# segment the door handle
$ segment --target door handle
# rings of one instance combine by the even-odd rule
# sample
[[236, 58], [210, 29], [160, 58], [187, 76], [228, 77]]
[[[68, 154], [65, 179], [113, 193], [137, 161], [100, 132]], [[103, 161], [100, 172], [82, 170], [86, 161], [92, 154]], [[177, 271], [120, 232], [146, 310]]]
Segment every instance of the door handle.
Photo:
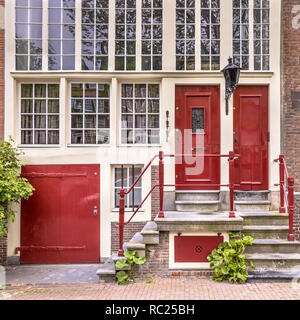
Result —
[[195, 151], [204, 151], [207, 149], [205, 148], [193, 148], [190, 150]]
[[93, 212], [94, 216], [97, 216], [98, 213], [97, 206], [95, 206]]
[[237, 138], [234, 138], [234, 143], [237, 144], [238, 142]]

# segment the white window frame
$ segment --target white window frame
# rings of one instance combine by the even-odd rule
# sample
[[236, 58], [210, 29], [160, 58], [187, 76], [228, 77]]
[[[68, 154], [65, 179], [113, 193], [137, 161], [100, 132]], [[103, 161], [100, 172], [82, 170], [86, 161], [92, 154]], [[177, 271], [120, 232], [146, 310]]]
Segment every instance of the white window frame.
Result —
[[[121, 186], [120, 188], [115, 186], [115, 177], [116, 177], [115, 173], [115, 169], [121, 169], [121, 166], [123, 165], [123, 168], [127, 170], [128, 177], [129, 179], [129, 169], [131, 169], [133, 165], [134, 165], [135, 168], [141, 168], [141, 173], [145, 166], [138, 164], [120, 164], [118, 165], [113, 165], [112, 168], [112, 176], [113, 174], [112, 181], [113, 181], [112, 188], [112, 211], [115, 212], [119, 212], [119, 208], [115, 206], [115, 190], [117, 189], [121, 189]], [[132, 207], [129, 198], [133, 191], [131, 191], [130, 194], [125, 195], [125, 198], [127, 198], [127, 206], [125, 206], [125, 211], [128, 212], [133, 212]], [[143, 178], [142, 176], [140, 180], [141, 182], [141, 187], [134, 187], [134, 189], [140, 189], [141, 191], [141, 203], [143, 200]], [[130, 186], [131, 188], [131, 185], [127, 186], [124, 186], [124, 190], [129, 189]], [[144, 211], [143, 205], [139, 210], [140, 211]], [[135, 210], [138, 208], [136, 207], [133, 209]]]
[[[162, 110], [161, 102], [162, 100], [161, 83], [159, 82], [135, 81], [123, 81], [125, 82], [120, 82], [118, 90], [119, 92], [118, 106], [119, 114], [119, 147], [157, 147], [161, 146], [162, 136], [161, 132], [162, 130], [162, 115], [161, 108]], [[159, 132], [159, 143], [157, 144], [149, 144], [148, 142], [144, 144], [134, 144], [136, 143], [128, 144], [123, 144], [122, 141], [122, 85], [124, 84], [147, 84], [145, 85], [154, 84], [158, 84], [159, 86], [159, 98], [158, 98], [160, 103], [159, 108], [159, 128], [157, 129]], [[146, 119], [147, 126], [145, 130], [147, 131], [148, 129], [148, 117]], [[147, 113], [146, 111], [146, 116], [148, 116], [148, 111]], [[148, 97], [146, 97], [146, 100], [148, 100]], [[135, 113], [133, 113], [134, 117]], [[148, 102], [147, 105], [148, 107]]]
[[[28, 5], [23, 7], [17, 6], [17, 4], [15, 0], [14, 3], [14, 9], [15, 13], [14, 17], [15, 17], [14, 21], [15, 29], [14, 35], [15, 57], [15, 70], [20, 71], [26, 72], [27, 71], [31, 72], [34, 71], [42, 71], [43, 67], [44, 52], [43, 43], [43, 25], [44, 27], [43, 18], [43, 1], [41, 7], [33, 7], [30, 5], [30, 1], [28, 1]], [[16, 25], [18, 25], [19, 24], [27, 24], [27, 30], [28, 36], [26, 39], [22, 38], [17, 38], [16, 35]], [[41, 41], [42, 46], [41, 48], [42, 52], [39, 54], [31, 54], [30, 51], [30, 41], [33, 40]], [[38, 39], [39, 38], [31, 38], [30, 35], [30, 26], [33, 25], [40, 25], [42, 29], [42, 38]], [[41, 23], [33, 22], [31, 20], [30, 13], [31, 9], [40, 9], [42, 12], [42, 19]], [[28, 11], [27, 20], [29, 21], [25, 22], [17, 22], [17, 18], [16, 11], [18, 9], [27, 9]], [[17, 41], [20, 40], [27, 41], [28, 48], [27, 49], [27, 54], [18, 54], [16, 49], [17, 47]], [[41, 68], [39, 69], [31, 69], [30, 66], [30, 61], [32, 56], [40, 56], [41, 58]], [[17, 57], [20, 57], [18, 56], [23, 56], [27, 57], [27, 69], [25, 70], [21, 70], [17, 69]]]
[[[102, 72], [110, 70], [109, 69], [109, 58], [110, 50], [109, 45], [110, 35], [110, 31], [109, 27], [110, 21], [109, 17], [110, 13], [109, 0], [108, 3], [108, 7], [106, 8], [102, 8], [96, 7], [96, 0], [94, 0], [94, 7], [92, 8], [86, 8], [81, 5], [80, 28], [81, 32], [80, 37], [81, 46], [80, 59], [80, 70], [85, 72], [86, 71], [98, 71]], [[93, 25], [95, 29], [94, 32], [94, 38], [92, 39], [84, 39], [82, 36], [82, 26], [85, 25]], [[97, 23], [96, 16], [96, 11], [100, 9], [108, 11], [108, 23]], [[82, 49], [82, 42], [86, 42], [84, 41], [93, 41], [94, 45], [94, 52], [91, 56], [91, 54], [83, 54]], [[94, 12], [94, 21], [89, 23], [82, 23], [82, 14], [83, 10], [93, 10]], [[90, 69], [86, 70], [82, 68], [82, 58], [86, 56], [88, 56], [93, 57], [94, 61], [94, 65], [93, 69]], [[107, 35], [107, 39], [97, 39], [96, 36], [96, 27], [99, 26], [105, 26], [103, 25], [107, 26], [108, 33]], [[97, 54], [96, 45], [97, 40], [98, 41], [107, 41], [107, 51], [108, 51], [107, 55], [99, 54]], [[96, 61], [97, 57], [107, 57], [107, 68], [106, 70], [98, 69], [96, 67]]]
[[[63, 7], [63, 0], [61, 0], [61, 6], [59, 7], [49, 7], [49, 2], [47, 2], [47, 12], [48, 16], [47, 29], [47, 44], [48, 48], [46, 53], [47, 57], [47, 71], [50, 72], [56, 72], [60, 71], [64, 72], [75, 71], [76, 69], [76, 58], [77, 54], [76, 49], [76, 43], [77, 39], [76, 30], [76, 9], [77, 1], [75, 0], [75, 7], [70, 7], [69, 9], [74, 9], [74, 23], [64, 23], [63, 20], [63, 13], [64, 9], [68, 9]], [[61, 18], [61, 22], [59, 23], [50, 23], [49, 18], [49, 9], [58, 9], [60, 10]], [[74, 38], [67, 39], [63, 37], [63, 26], [66, 25], [73, 25], [74, 27], [74, 34], [75, 32]], [[60, 25], [60, 30], [61, 34], [59, 38], [49, 38], [49, 25]], [[49, 54], [49, 41], [60, 41], [60, 54]], [[65, 41], [74, 41], [74, 54], [64, 54], [63, 51], [63, 42]], [[63, 58], [65, 57], [74, 57], [74, 69], [64, 69], [63, 66]], [[49, 59], [52, 57], [59, 57], [60, 61], [60, 68], [58, 69], [50, 69], [49, 66]]]
[[[195, 6], [193, 7], [187, 7], [186, 5], [183, 7], [177, 7], [176, 0], [175, 1], [175, 62], [174, 71], [181, 72], [179, 71], [190, 72], [195, 72], [196, 70], [196, 59], [197, 61], [196, 54], [197, 50], [196, 45], [196, 37], [197, 19], [196, 12], [197, 14], [196, 5], [196, 1], [198, 0], [195, 0]], [[177, 10], [184, 10], [185, 20], [186, 22], [187, 10], [194, 10], [195, 18], [195, 19], [194, 23], [191, 23], [177, 24]], [[180, 54], [177, 54], [177, 47], [176, 42], [179, 41], [184, 41], [185, 48], [185, 52], [184, 55]], [[182, 39], [177, 39], [177, 26], [184, 26], [185, 37]], [[193, 25], [194, 27], [194, 31], [195, 33], [194, 38], [188, 38], [186, 37], [186, 33], [187, 27]], [[193, 55], [192, 54], [188, 54], [186, 53], [187, 49], [187, 41], [193, 41], [194, 43], [194, 49], [195, 51]], [[187, 69], [187, 58], [190, 57], [194, 57], [195, 61], [194, 65], [194, 69]], [[184, 57], [184, 69], [180, 70], [181, 69], [177, 69], [177, 57]], [[185, 0], [185, 4], [186, 4], [186, 0]]]
[[[251, 13], [250, 8], [250, 4], [251, 0], [248, 0], [248, 6], [247, 8], [243, 8], [240, 0], [240, 6], [237, 8], [232, 6], [232, 26], [239, 26], [240, 28], [240, 35], [239, 39], [232, 37], [233, 38], [232, 45], [232, 49], [233, 63], [235, 63], [234, 61], [234, 57], [239, 57], [240, 61], [240, 65], [241, 69], [243, 66], [243, 57], [248, 57], [248, 69], [242, 69], [244, 70], [250, 70], [250, 15]], [[240, 15], [240, 22], [238, 23], [234, 23], [233, 20], [233, 12], [234, 10], [238, 10]], [[243, 40], [242, 35], [242, 26], [248, 26], [248, 38]], [[240, 53], [238, 54], [234, 54], [233, 51], [233, 43], [239, 41]], [[247, 9], [248, 13], [248, 23], [243, 23], [242, 20], [242, 11]], [[248, 41], [248, 52], [249, 53], [245, 54], [242, 52], [242, 45], [243, 41]]]
[[[151, 0], [151, 8], [144, 8], [142, 4], [142, 0], [141, 1], [141, 57], [140, 61], [141, 65], [141, 72], [160, 72], [163, 70], [163, 48], [164, 42], [163, 38], [164, 34], [163, 32], [164, 26], [164, 19], [163, 21], [164, 13], [164, 6], [163, 2], [169, 0], [162, 0], [162, 7], [160, 8], [155, 8], [153, 5], [153, 0]], [[154, 39], [153, 36], [153, 23], [151, 23], [151, 38], [149, 39], [143, 38], [142, 29], [143, 31], [143, 25], [150, 25], [142, 22], [143, 16], [143, 10], [151, 10], [151, 19], [153, 19], [154, 10], [162, 10], [162, 23], [160, 24], [155, 24], [157, 25], [161, 25], [162, 29], [162, 38], [158, 39]], [[156, 41], [161, 41], [162, 43], [161, 51], [162, 53], [160, 54], [154, 54], [153, 51], [153, 42]], [[143, 41], [149, 41], [151, 44], [151, 53], [149, 54], [143, 54], [142, 52], [143, 48], [142, 43], [143, 45]], [[151, 61], [151, 68], [148, 70], [143, 70], [143, 65], [142, 60], [143, 62], [143, 57], [150, 57]], [[161, 69], [155, 70], [153, 68], [153, 58], [155, 57], [161, 57]]]
[[[92, 81], [93, 79], [90, 81], [86, 80], [82, 81], [70, 81], [69, 83], [68, 106], [69, 104], [68, 124], [69, 128], [68, 129], [69, 134], [68, 141], [68, 147], [82, 148], [83, 147], [111, 147], [112, 145], [112, 90], [112, 85], [110, 82], [106, 81]], [[100, 84], [104, 84], [109, 85], [109, 102], [110, 110], [109, 114], [110, 118], [109, 124], [110, 128], [108, 129], [109, 133], [109, 143], [105, 144], [83, 144], [85, 143], [79, 144], [72, 144], [72, 123], [71, 125], [72, 119], [72, 84], [96, 84], [96, 85]], [[96, 114], [96, 125], [98, 122], [98, 111]], [[83, 129], [82, 127], [83, 135], [85, 130], [84, 125], [84, 118], [83, 121]], [[83, 99], [83, 109], [84, 107], [84, 102], [85, 98], [81, 98]], [[95, 130], [98, 131], [97, 124]], [[98, 100], [98, 97], [96, 97], [96, 100]], [[78, 130], [82, 130], [79, 127]], [[96, 135], [96, 140], [97, 138], [97, 133]], [[85, 115], [85, 113], [82, 114]]]
[[[51, 82], [28, 81], [22, 81], [18, 83], [18, 136], [17, 134], [18, 147], [25, 148], [60, 148], [62, 143], [61, 130], [62, 130], [61, 121], [61, 88], [60, 83], [55, 81]], [[42, 84], [46, 85], [46, 98], [41, 100], [46, 100], [46, 129], [40, 129], [46, 131], [46, 135], [49, 129], [48, 126], [48, 100], [49, 100], [53, 100], [48, 97], [48, 84], [55, 84], [59, 86], [59, 97], [54, 99], [59, 101], [59, 113], [49, 114], [52, 115], [59, 115], [59, 129], [50, 129], [59, 132], [59, 144], [22, 144], [22, 138], [21, 131], [22, 133], [21, 122], [21, 118], [22, 114], [21, 109], [22, 105], [21, 103], [22, 99], [21, 92], [21, 88], [22, 84], [33, 84], [33, 88], [35, 84]], [[33, 128], [27, 128], [33, 132], [33, 142], [34, 140], [34, 134], [35, 130], [34, 125], [33, 121]], [[34, 104], [35, 96], [34, 98], [34, 91], [32, 99], [33, 101], [33, 112], [34, 110]], [[30, 114], [34, 117], [35, 113]], [[26, 100], [26, 98], [23, 99]], [[41, 99], [36, 99], [39, 100]]]
[[[217, 72], [221, 70], [222, 52], [221, 42], [222, 34], [222, 22], [222, 10], [221, 1], [223, 0], [220, 0], [220, 7], [218, 8], [213, 8], [211, 4], [211, 0], [206, 0], [209, 1], [209, 7], [207, 8], [202, 8], [201, 4], [201, 0], [200, 1], [200, 35], [201, 40], [200, 43], [200, 70], [204, 72]], [[201, 32], [202, 25], [201, 20], [202, 10], [209, 10], [210, 18], [210, 23], [208, 24], [209, 28], [210, 35], [209, 39], [202, 39]], [[201, 50], [201, 41], [209, 41], [210, 45], [209, 46], [209, 51], [210, 51], [208, 55], [202, 55]], [[219, 24], [220, 29], [220, 39], [213, 39], [212, 37], [211, 28], [213, 25], [218, 26]], [[211, 14], [212, 10], [219, 10], [220, 21], [218, 25], [217, 23], [212, 23], [211, 18]], [[212, 41], [219, 41], [220, 50], [219, 54], [212, 54]], [[220, 68], [218, 69], [212, 69], [212, 57], [219, 57]], [[209, 57], [209, 69], [202, 69], [202, 56]], [[231, 29], [232, 31], [233, 20], [232, 21], [231, 25]], [[230, 53], [233, 53], [232, 49]], [[232, 11], [232, 4], [231, 6], [230, 5]]]

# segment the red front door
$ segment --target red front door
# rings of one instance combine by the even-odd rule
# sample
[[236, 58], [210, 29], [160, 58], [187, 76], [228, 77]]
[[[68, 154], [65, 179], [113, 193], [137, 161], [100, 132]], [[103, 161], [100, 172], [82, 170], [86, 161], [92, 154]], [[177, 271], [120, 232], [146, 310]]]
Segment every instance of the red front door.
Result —
[[22, 167], [22, 175], [28, 179], [35, 189], [33, 196], [28, 200], [21, 201], [21, 240], [20, 263], [96, 263], [100, 261], [100, 214], [99, 210], [100, 200], [100, 165], [30, 165]]
[[234, 142], [234, 152], [240, 155], [240, 158], [236, 160], [235, 169], [235, 181], [238, 190], [252, 191], [259, 190], [268, 190], [268, 86], [239, 86], [234, 95], [234, 132], [233, 136]]
[[201, 157], [205, 154], [220, 154], [220, 94], [219, 87], [215, 86], [176, 86], [175, 112], [176, 142], [176, 154], [183, 154], [191, 156], [182, 156], [177, 158], [175, 167], [176, 175], [176, 184], [184, 185], [176, 188], [183, 190], [208, 190], [219, 189], [219, 187], [214, 185], [220, 183], [220, 160], [216, 156], [215, 158], [209, 157], [205, 158]]

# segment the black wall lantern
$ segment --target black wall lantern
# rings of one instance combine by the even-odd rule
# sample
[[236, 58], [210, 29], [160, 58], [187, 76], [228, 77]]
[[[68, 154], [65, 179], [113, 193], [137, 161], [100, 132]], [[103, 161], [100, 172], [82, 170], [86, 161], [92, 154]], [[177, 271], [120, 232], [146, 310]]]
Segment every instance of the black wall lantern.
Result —
[[222, 70], [223, 73], [225, 78], [226, 88], [225, 96], [226, 100], [226, 115], [228, 115], [229, 108], [228, 106], [228, 102], [230, 97], [234, 92], [236, 89], [238, 85], [240, 74], [240, 70], [242, 69], [234, 64], [233, 63], [232, 58], [229, 58], [228, 61], [229, 64]]

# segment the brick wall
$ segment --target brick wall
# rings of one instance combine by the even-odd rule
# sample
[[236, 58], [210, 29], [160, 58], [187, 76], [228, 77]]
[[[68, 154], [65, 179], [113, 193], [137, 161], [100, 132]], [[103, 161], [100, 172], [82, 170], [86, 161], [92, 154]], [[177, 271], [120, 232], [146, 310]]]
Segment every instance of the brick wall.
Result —
[[7, 262], [7, 237], [2, 237], [4, 238], [0, 238], [0, 265], [2, 264], [6, 264]]
[[[282, 101], [283, 105], [283, 132], [284, 142], [283, 151], [287, 158], [287, 162], [290, 174], [295, 177], [296, 191], [300, 191], [300, 28], [295, 28], [296, 19], [296, 13], [292, 13], [294, 6], [299, 5], [299, 0], [283, 0], [282, 3], [282, 60], [282, 91], [283, 97]], [[295, 230], [296, 236], [300, 241], [300, 230], [299, 226], [300, 216], [300, 206], [298, 201], [295, 209]]]
[[[4, 118], [4, 37], [5, 35], [4, 30], [2, 27], [3, 21], [0, 21], [0, 140], [4, 139], [3, 138], [4, 122], [3, 124]], [[0, 240], [0, 264], [5, 264], [7, 260], [7, 238], [5, 237], [1, 239]], [[4, 0], [0, 0], [0, 10], [2, 10], [4, 5]], [[0, 14], [0, 19], [2, 19], [1, 12]]]

